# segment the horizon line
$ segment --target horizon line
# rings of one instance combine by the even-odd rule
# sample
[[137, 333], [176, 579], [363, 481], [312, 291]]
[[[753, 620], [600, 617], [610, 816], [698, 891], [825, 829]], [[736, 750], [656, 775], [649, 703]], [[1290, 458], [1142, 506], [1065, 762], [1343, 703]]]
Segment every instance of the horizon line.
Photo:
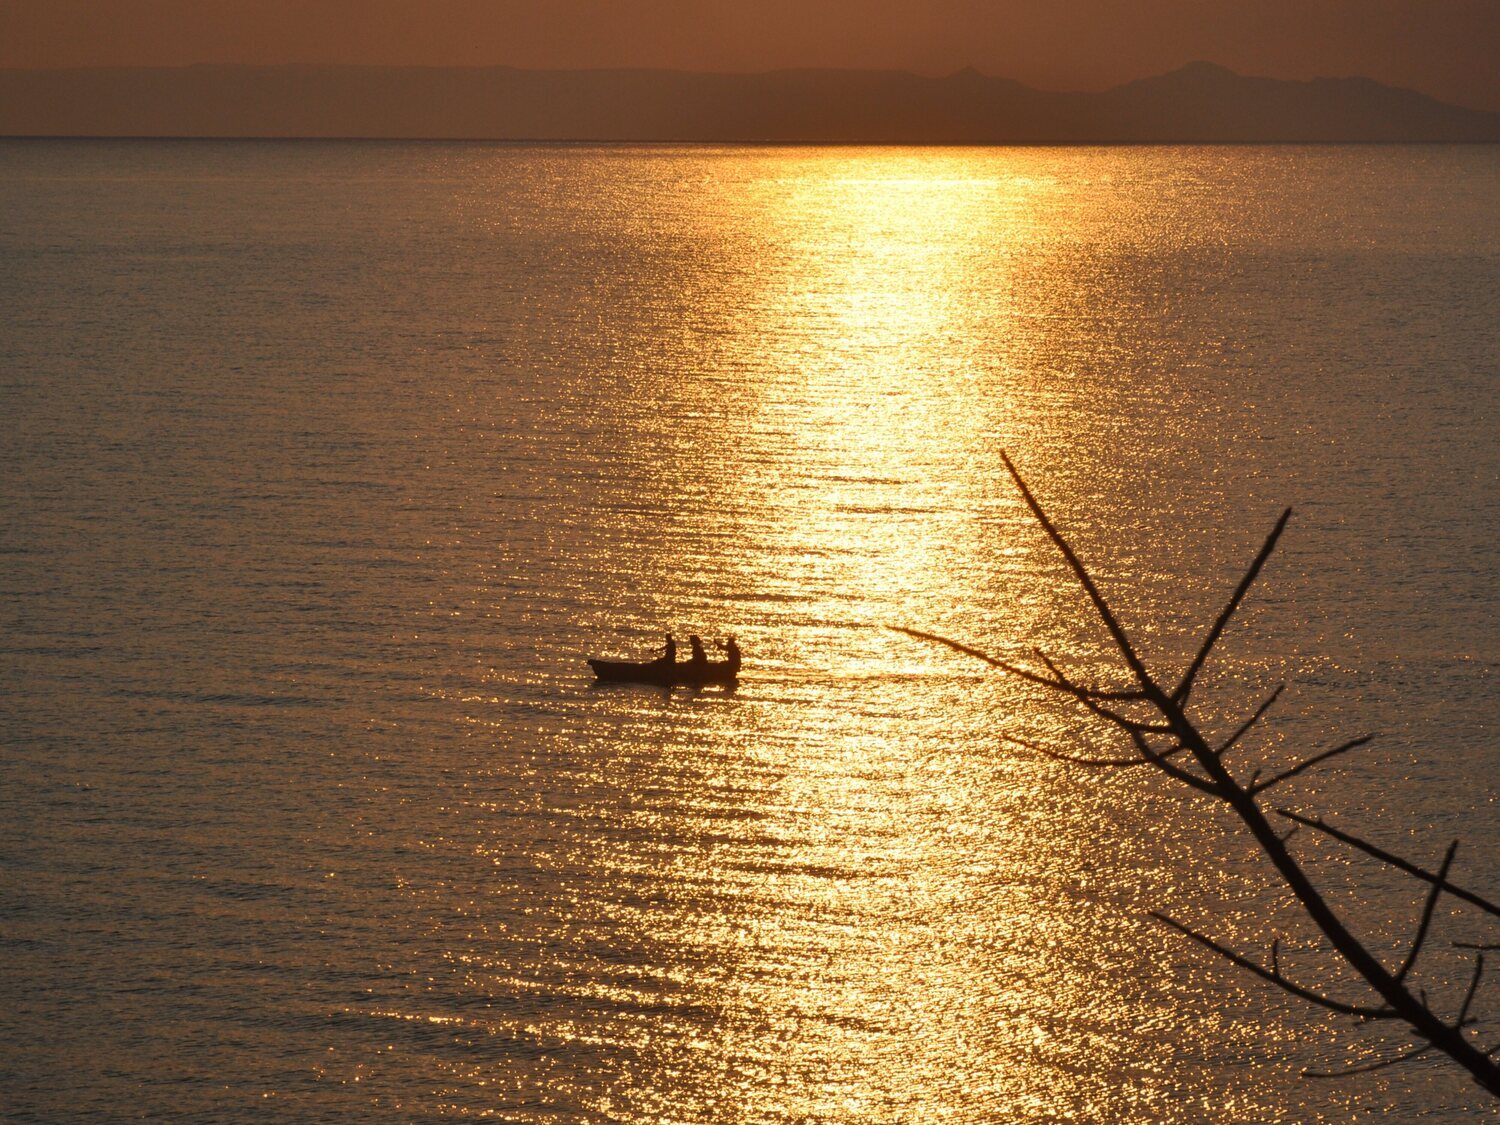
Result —
[[631, 65], [552, 67], [507, 63], [392, 63], [292, 61], [276, 62], [220, 62], [96, 64], [65, 66], [25, 66], [0, 64], [0, 73], [73, 73], [114, 71], [263, 70], [424, 71], [466, 72], [485, 71], [509, 71], [536, 74], [656, 74], [701, 77], [760, 77], [801, 74], [900, 75], [930, 82], [941, 82], [968, 75], [1048, 94], [1102, 95], [1139, 83], [1195, 70], [1216, 70], [1243, 80], [1277, 82], [1304, 86], [1353, 81], [1370, 83], [1383, 88], [1415, 94], [1445, 106], [1480, 113], [1500, 115], [1500, 107], [1491, 109], [1469, 103], [1450, 101], [1416, 86], [1400, 85], [1359, 72], [1319, 74], [1309, 78], [1286, 78], [1260, 73], [1247, 73], [1211, 59], [1196, 58], [1165, 69], [1145, 72], [1110, 85], [1087, 87], [1035, 85], [1006, 75], [986, 72], [971, 64], [940, 73], [899, 67], [789, 66], [754, 69], [705, 69], [688, 67]]

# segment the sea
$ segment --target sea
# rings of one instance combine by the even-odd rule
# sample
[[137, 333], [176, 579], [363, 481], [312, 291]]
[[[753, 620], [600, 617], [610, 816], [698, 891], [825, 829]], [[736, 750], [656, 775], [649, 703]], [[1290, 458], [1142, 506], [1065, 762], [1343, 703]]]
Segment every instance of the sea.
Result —
[[[1080, 558], [1154, 677], [1173, 686], [1284, 508], [1288, 529], [1199, 675], [1189, 714], [1222, 741], [1281, 683], [1278, 701], [1225, 758], [1237, 778], [1267, 777], [1366, 733], [1374, 740], [1282, 782], [1262, 798], [1435, 869], [1454, 838], [1453, 882], [1500, 898], [1500, 221], [1500, 149], [1490, 146], [855, 148], [408, 142], [5, 140], [0, 152], [0, 1120], [589, 1123], [1222, 1122], [1457, 1121], [1494, 1115], [1497, 1103], [1442, 1055], [1369, 1070], [1412, 1046], [1399, 1027], [1351, 1020], [1278, 990], [1160, 922], [1155, 911], [1342, 1001], [1370, 1000], [1309, 927], [1234, 818], [1160, 770], [1060, 762], [1055, 755], [1128, 762], [1132, 744], [1067, 697], [904, 629], [941, 635], [1010, 665], [1122, 690], [1132, 674], [1004, 460]], [[1394, 968], [1417, 931], [1427, 886], [1310, 828], [1289, 841], [1347, 924]], [[596, 686], [585, 659], [651, 660], [668, 635], [738, 641], [745, 664], [735, 687]], [[1410, 982], [1454, 1020], [1496, 920], [1444, 894]], [[1472, 1001], [1475, 1043], [1500, 1043], [1500, 973], [1487, 974]]]

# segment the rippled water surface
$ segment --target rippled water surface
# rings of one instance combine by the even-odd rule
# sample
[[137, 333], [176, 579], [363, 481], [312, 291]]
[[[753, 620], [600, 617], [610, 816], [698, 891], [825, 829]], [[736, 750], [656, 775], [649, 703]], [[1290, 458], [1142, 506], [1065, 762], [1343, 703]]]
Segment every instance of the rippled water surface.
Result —
[[[1430, 864], [1460, 834], [1458, 873], [1478, 891], [1500, 893], [1497, 599], [1500, 153], [1488, 148], [787, 149], [262, 143], [3, 142], [0, 156], [0, 1117], [197, 1116], [205, 1120], [403, 1120], [485, 1115], [510, 1122], [1325, 1121], [1482, 1115], [1490, 1103], [1450, 1065], [1428, 1060], [1337, 1083], [1299, 1075], [1373, 1060], [1402, 1043], [1311, 1009], [1211, 960], [1146, 915], [1166, 909], [1261, 957], [1275, 936], [1298, 971], [1349, 995], [1227, 821], [1138, 770], [1102, 775], [1045, 761], [1008, 737], [1080, 753], [1120, 749], [1056, 700], [884, 626], [935, 629], [1021, 662], [1039, 645], [1083, 674], [1113, 676], [1108, 644], [999, 463], [1006, 449], [1076, 543], [1150, 658], [1180, 667], [1283, 505], [1297, 508], [1290, 531], [1206, 680], [1199, 715], [1227, 731], [1279, 680], [1290, 685], [1244, 769], [1378, 730], [1369, 749], [1285, 786], [1284, 804], [1325, 814]], [[665, 631], [739, 637], [747, 664], [737, 691], [593, 687], [583, 657], [645, 658]], [[1298, 844], [1362, 932], [1394, 960], [1415, 923], [1419, 895], [1378, 868], [1308, 839]], [[1446, 907], [1426, 982], [1451, 1012], [1465, 983], [1448, 943], [1475, 934], [1472, 917]], [[1500, 976], [1476, 1005], [1500, 1015]]]

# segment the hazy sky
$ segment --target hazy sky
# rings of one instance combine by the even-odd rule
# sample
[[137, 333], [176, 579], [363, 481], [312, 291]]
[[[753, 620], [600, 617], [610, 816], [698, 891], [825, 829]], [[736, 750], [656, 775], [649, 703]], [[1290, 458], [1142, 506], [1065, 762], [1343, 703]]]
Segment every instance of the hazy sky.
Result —
[[499, 64], [549, 68], [636, 66], [707, 70], [752, 70], [804, 66], [895, 68], [937, 75], [967, 66], [1050, 89], [1097, 89], [1204, 58], [1246, 73], [1291, 78], [1361, 74], [1460, 103], [1500, 111], [1500, 0], [0, 0], [0, 66], [176, 65], [200, 62], [280, 63]]

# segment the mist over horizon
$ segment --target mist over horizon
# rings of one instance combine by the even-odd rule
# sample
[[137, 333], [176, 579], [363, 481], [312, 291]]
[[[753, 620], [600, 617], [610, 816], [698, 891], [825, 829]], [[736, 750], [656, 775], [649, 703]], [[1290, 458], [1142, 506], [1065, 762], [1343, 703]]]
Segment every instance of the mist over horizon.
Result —
[[512, 0], [320, 0], [316, 4], [273, 0], [252, 6], [179, 0], [141, 0], [125, 7], [96, 0], [14, 0], [0, 9], [0, 68], [226, 65], [504, 66], [544, 70], [639, 69], [746, 75], [792, 69], [904, 71], [934, 79], [969, 69], [1050, 92], [1098, 92], [1204, 60], [1247, 74], [1294, 81], [1361, 76], [1467, 108], [1500, 110], [1500, 74], [1491, 61], [1500, 36], [1500, 5], [1476, 0], [1389, 0], [1376, 6], [1357, 0], [1144, 0], [1126, 7], [1106, 0], [1011, 0], [1003, 6], [974, 0], [874, 0], [770, 0], [754, 6], [672, 0], [643, 0], [626, 8], [599, 0], [558, 0], [543, 7]]
[[1500, 143], [1500, 114], [1454, 107], [1417, 92], [1361, 78], [1290, 81], [1241, 75], [1216, 64], [1200, 62], [1100, 92], [1050, 92], [967, 68], [937, 79], [900, 71], [785, 69], [753, 73], [716, 73], [660, 69], [539, 70], [507, 67], [235, 66], [0, 71], [0, 136], [213, 137], [880, 144], [1347, 143]]

